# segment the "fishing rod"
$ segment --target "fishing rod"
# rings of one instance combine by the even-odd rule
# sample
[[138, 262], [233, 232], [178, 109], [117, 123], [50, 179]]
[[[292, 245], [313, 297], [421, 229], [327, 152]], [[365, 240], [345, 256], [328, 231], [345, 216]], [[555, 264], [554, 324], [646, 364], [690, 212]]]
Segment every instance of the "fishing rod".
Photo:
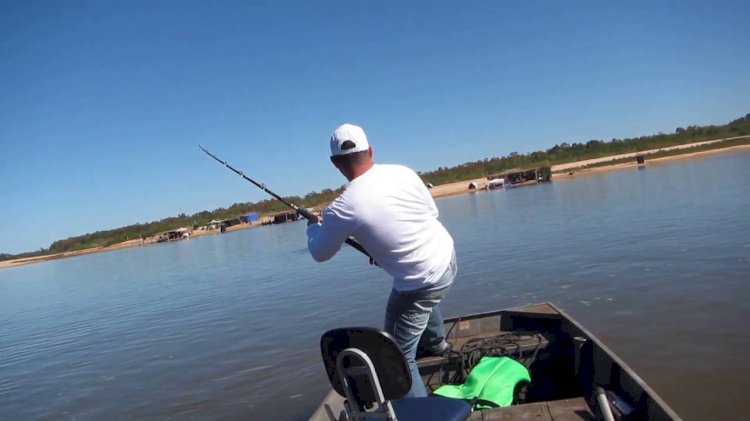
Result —
[[[316, 222], [320, 219], [315, 215], [307, 210], [299, 207], [287, 201], [266, 187], [264, 183], [259, 183], [245, 175], [243, 172], [236, 169], [207, 150], [200, 145], [197, 146], [205, 153], [235, 173], [264, 191], [287, 206], [291, 208], [296, 212], [305, 218], [310, 221]], [[372, 258], [362, 245], [352, 238], [350, 237], [345, 240], [346, 243], [367, 256], [372, 262]]]

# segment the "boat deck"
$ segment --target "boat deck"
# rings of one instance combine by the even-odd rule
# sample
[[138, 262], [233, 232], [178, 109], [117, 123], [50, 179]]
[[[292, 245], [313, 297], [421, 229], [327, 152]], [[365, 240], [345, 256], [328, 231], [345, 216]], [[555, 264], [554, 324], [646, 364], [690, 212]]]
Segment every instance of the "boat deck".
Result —
[[541, 421], [565, 421], [596, 420], [595, 416], [591, 411], [583, 397], [552, 401], [531, 403], [502, 408], [488, 409], [473, 412], [467, 421], [488, 421], [511, 420], [522, 420], [531, 419]]

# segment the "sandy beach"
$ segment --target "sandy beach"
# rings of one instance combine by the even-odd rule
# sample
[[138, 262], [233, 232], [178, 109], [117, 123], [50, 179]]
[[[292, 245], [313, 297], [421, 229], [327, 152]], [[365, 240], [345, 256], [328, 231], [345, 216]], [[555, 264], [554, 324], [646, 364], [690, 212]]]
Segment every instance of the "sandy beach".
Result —
[[[588, 174], [594, 174], [609, 171], [629, 169], [638, 167], [638, 163], [632, 162], [620, 163], [588, 168], [568, 167], [569, 171], [565, 172], [554, 172], [561, 170], [557, 166], [553, 166], [553, 180], [560, 180], [573, 178]], [[750, 145], [735, 145], [728, 147], [695, 152], [687, 152], [677, 155], [655, 158], [646, 158], [646, 166], [678, 160], [735, 152], [750, 149]], [[597, 160], [582, 161], [576, 164], [584, 162], [588, 165], [594, 163], [589, 161], [607, 162], [622, 157], [635, 156], [635, 154], [627, 154], [622, 156], [601, 158]], [[678, 148], [683, 150], [688, 148]]]
[[[569, 179], [591, 174], [601, 173], [606, 171], [621, 170], [636, 168], [636, 161], [589, 168], [583, 166], [591, 164], [605, 162], [633, 156], [636, 154], [625, 154], [559, 165], [551, 167], [553, 172], [552, 181]], [[103, 252], [131, 247], [146, 246], [142, 244], [141, 240], [132, 240], [108, 246], [35, 257], [0, 261], [0, 269], [57, 259], [76, 256], [85, 254]], [[478, 178], [440, 185], [430, 189], [432, 196], [436, 198], [472, 192], [486, 191], [487, 180], [483, 178]], [[646, 165], [652, 165], [677, 160], [724, 153], [728, 153], [750, 149], [750, 145], [735, 145], [722, 148], [696, 152], [688, 152], [681, 154], [659, 158], [647, 159]], [[228, 228], [229, 231], [251, 228], [258, 224], [240, 224]], [[211, 231], [197, 231], [193, 231], [193, 236], [217, 234], [219, 230]], [[673, 149], [688, 149], [699, 144], [691, 144], [692, 146], [673, 147]], [[473, 182], [477, 185], [477, 189], [470, 189], [469, 185]], [[701, 145], [710, 142], [700, 142]], [[523, 185], [536, 184], [532, 182]]]
[[38, 256], [4, 261], [0, 261], [0, 269], [45, 261], [49, 260], [76, 256], [86, 254], [102, 252], [132, 247], [136, 247], [141, 244], [141, 240], [137, 239], [124, 242], [105, 247], [99, 247], [73, 251], [42, 256]]

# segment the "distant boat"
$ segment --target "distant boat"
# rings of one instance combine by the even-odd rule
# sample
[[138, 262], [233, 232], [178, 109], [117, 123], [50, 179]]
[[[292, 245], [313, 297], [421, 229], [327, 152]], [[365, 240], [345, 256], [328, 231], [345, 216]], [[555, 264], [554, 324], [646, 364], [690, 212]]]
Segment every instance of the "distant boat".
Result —
[[180, 240], [188, 239], [190, 235], [190, 231], [186, 228], [180, 228], [175, 230], [174, 230], [161, 234], [157, 235], [157, 242], [177, 241]]
[[494, 178], [496, 179], [491, 179], [487, 184], [487, 189], [490, 190], [499, 189], [503, 189], [505, 186], [505, 179], [503, 178]]
[[[484, 356], [508, 356], [522, 364], [529, 370], [530, 382], [520, 381], [514, 386], [512, 404], [504, 407], [477, 406], [469, 416], [469, 420], [542, 419], [584, 419], [671, 420], [680, 418], [638, 375], [588, 330], [552, 304], [544, 303], [449, 319], [445, 321], [448, 342], [452, 344], [452, 350], [442, 355], [417, 360], [421, 376], [429, 393], [446, 384], [464, 381], [472, 367]], [[332, 389], [309, 420], [315, 421], [339, 419], [345, 399]], [[410, 406], [413, 400], [394, 398], [392, 407], [396, 409]], [[430, 398], [420, 404], [438, 405], [453, 398]], [[377, 372], [377, 378], [392, 380], [392, 374]]]

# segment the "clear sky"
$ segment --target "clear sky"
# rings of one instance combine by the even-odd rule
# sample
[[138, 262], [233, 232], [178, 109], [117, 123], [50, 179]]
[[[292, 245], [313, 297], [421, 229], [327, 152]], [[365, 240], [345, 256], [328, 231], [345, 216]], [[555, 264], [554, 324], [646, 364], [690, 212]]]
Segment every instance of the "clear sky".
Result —
[[347, 1], [0, 1], [0, 253], [32, 251], [71, 236], [268, 198], [265, 193], [218, 165], [196, 148], [199, 143], [281, 195], [299, 195], [343, 185], [345, 181], [328, 161], [330, 132], [343, 122], [364, 126], [379, 162], [402, 163], [420, 172], [511, 153], [548, 149], [555, 144], [673, 132], [677, 126], [723, 124], [750, 112], [750, 2], [744, 1], [575, 1], [369, 2]]

